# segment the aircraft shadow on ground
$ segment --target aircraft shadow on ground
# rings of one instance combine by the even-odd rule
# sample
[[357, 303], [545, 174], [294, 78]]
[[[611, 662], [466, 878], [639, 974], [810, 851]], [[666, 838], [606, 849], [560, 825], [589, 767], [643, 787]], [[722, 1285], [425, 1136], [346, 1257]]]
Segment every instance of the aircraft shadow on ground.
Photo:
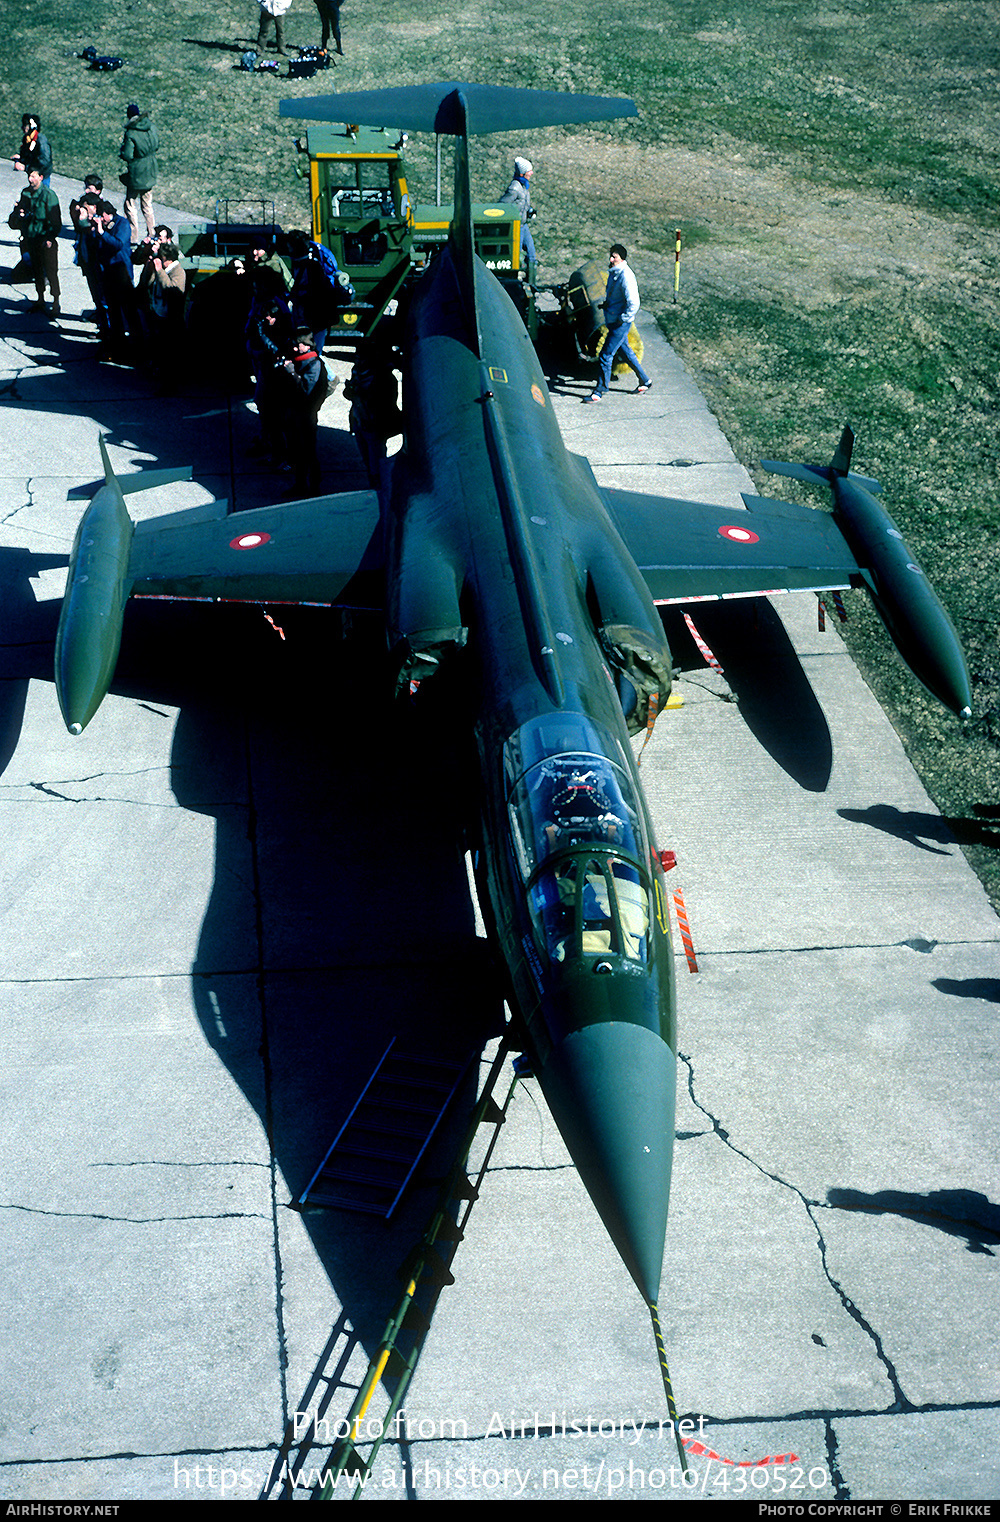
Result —
[[[310, 1381], [288, 1392], [295, 1411], [328, 1402], [331, 1425], [347, 1414], [355, 1389], [337, 1382], [337, 1359], [374, 1354], [403, 1285], [398, 1274], [427, 1225], [476, 1099], [477, 1057], [504, 1025], [500, 978], [475, 925], [462, 849], [461, 823], [467, 778], [476, 772], [448, 715], [391, 705], [378, 632], [360, 650], [342, 644], [330, 610], [274, 609], [284, 640], [259, 609], [148, 602], [130, 603], [113, 693], [143, 705], [178, 709], [171, 755], [171, 785], [181, 808], [215, 816], [215, 871], [191, 974], [192, 1000], [203, 1035], [257, 1114], [277, 1168], [275, 1212], [291, 1212], [392, 1036], [411, 1053], [474, 1059], [466, 1081], [391, 1226], [378, 1218], [337, 1210], [303, 1212], [301, 1218], [331, 1285], [330, 1303], [304, 1315], [310, 1325], [328, 1313], [332, 1331]], [[51, 682], [57, 604], [34, 602], [27, 574], [67, 558], [0, 550], [5, 679], [0, 683], [0, 761], [5, 767], [17, 745], [29, 679]], [[310, 1336], [299, 1322], [292, 1333], [300, 1352]]]
[[[392, 1036], [402, 1037], [409, 1051], [476, 1055], [503, 1024], [499, 982], [475, 928], [459, 834], [466, 745], [437, 714], [428, 720], [390, 703], [381, 629], [362, 652], [342, 648], [330, 614], [321, 610], [272, 610], [289, 637], [283, 641], [261, 610], [142, 602], [129, 605], [113, 693], [179, 709], [171, 760], [174, 793], [183, 808], [215, 815], [216, 865], [192, 975], [192, 995], [202, 1031], [256, 1112], [278, 1166], [277, 1212], [292, 1209]], [[79, 418], [82, 395], [99, 428], [151, 468], [191, 464], [213, 491], [228, 470], [230, 437], [238, 458], [256, 430], [256, 421], [208, 387], [161, 399], [144, 373], [94, 363], [91, 345], [53, 330], [31, 334], [31, 358], [6, 391], [9, 406]], [[338, 1211], [303, 1213], [303, 1220], [354, 1342], [373, 1352], [401, 1288], [397, 1272], [422, 1233], [475, 1098], [475, 1066], [391, 1228], [376, 1218]], [[29, 679], [52, 682], [57, 601], [36, 602], [29, 577], [67, 563], [68, 553], [46, 555], [0, 549], [0, 636], [5, 664], [0, 689], [0, 766], [6, 766], [19, 741]], [[341, 429], [320, 428], [320, 454], [326, 490], [353, 490], [366, 486], [354, 440]], [[279, 500], [290, 479], [260, 470], [239, 476], [241, 508]], [[99, 463], [95, 453], [80, 463], [81, 485]]]
[[[192, 977], [193, 1000], [206, 1039], [257, 1112], [278, 1168], [277, 1211], [292, 1210], [393, 1035], [410, 1053], [475, 1057], [502, 1026], [500, 984], [475, 926], [462, 850], [461, 826], [469, 766], [466, 745], [445, 713], [390, 703], [377, 640], [341, 643], [328, 610], [274, 610], [284, 641], [256, 609], [184, 609], [134, 603], [114, 690], [142, 701], [180, 705], [171, 758], [173, 790], [182, 808], [215, 815], [216, 866]], [[403, 1286], [397, 1274], [425, 1227], [475, 1099], [475, 1081], [468, 1082], [393, 1224], [342, 1210], [307, 1211], [301, 1216], [354, 1337], [372, 1354]], [[347, 1414], [353, 1390], [331, 1409], [331, 1420]]]
[[[832, 742], [827, 722], [780, 617], [765, 599], [754, 599], [699, 604], [690, 610], [697, 629], [718, 660], [745, 723], [772, 758], [803, 789], [822, 793], [829, 783], [833, 759]], [[664, 622], [674, 662], [684, 671], [705, 670], [705, 662], [676, 607], [665, 610]]]

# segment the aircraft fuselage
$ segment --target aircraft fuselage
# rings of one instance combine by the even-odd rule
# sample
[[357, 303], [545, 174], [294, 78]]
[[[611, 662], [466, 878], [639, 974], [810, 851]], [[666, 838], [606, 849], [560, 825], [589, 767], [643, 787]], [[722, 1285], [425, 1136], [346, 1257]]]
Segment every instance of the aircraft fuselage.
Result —
[[675, 1024], [673, 966], [660, 864], [636, 772], [619, 688], [612, 670], [614, 630], [658, 647], [661, 671], [670, 661], [656, 610], [584, 464], [566, 452], [536, 355], [517, 312], [497, 282], [480, 266], [476, 271], [478, 335], [467, 314], [449, 250], [417, 285], [409, 321], [403, 389], [408, 429], [393, 477], [387, 551], [390, 635], [403, 676], [425, 675], [444, 659], [472, 702], [480, 767], [478, 881], [507, 966], [511, 998], [535, 1072], [585, 1183], [646, 1299], [657, 1298], [673, 1136]]

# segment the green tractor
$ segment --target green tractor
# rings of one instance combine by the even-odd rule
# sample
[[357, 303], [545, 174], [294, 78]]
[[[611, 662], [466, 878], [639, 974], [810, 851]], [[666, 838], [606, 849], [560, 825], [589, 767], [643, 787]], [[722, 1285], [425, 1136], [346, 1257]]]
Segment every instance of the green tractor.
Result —
[[[453, 209], [450, 205], [414, 206], [409, 192], [404, 155], [405, 135], [393, 130], [346, 125], [313, 124], [295, 144], [308, 162], [299, 172], [309, 178], [313, 238], [328, 247], [353, 286], [354, 298], [330, 325], [327, 344], [355, 344], [368, 338], [401, 295], [410, 276], [420, 270], [438, 247], [446, 242]], [[476, 253], [509, 290], [533, 339], [538, 328], [534, 296], [534, 269], [521, 268], [521, 221], [514, 206], [478, 202], [473, 208]]]

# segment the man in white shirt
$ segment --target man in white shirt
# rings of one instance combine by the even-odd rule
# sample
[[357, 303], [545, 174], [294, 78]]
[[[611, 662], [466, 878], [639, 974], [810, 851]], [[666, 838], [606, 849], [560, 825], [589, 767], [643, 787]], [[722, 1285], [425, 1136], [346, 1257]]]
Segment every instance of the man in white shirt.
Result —
[[614, 244], [610, 250], [606, 298], [603, 304], [608, 332], [599, 359], [599, 381], [596, 389], [590, 396], [583, 398], [584, 402], [600, 402], [610, 386], [612, 369], [616, 356], [626, 361], [635, 372], [639, 381], [636, 394], [646, 394], [653, 383], [635, 357], [627, 342], [629, 330], [640, 306], [636, 277], [627, 262], [627, 251], [622, 244]]

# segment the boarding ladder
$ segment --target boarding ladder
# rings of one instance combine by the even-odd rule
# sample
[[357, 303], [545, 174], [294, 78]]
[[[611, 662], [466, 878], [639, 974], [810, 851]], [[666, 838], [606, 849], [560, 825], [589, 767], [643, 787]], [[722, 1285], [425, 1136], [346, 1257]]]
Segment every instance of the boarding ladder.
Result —
[[299, 1208], [330, 1207], [375, 1214], [389, 1221], [399, 1204], [473, 1059], [454, 1061], [403, 1050], [393, 1037], [299, 1201]]

